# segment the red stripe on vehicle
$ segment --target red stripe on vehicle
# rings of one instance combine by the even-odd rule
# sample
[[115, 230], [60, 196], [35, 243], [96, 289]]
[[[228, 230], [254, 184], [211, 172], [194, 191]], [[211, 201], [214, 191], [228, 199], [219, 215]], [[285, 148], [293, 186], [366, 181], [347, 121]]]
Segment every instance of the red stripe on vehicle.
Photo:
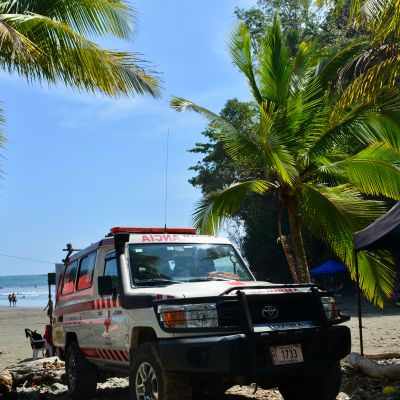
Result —
[[107, 356], [107, 359], [110, 359], [115, 361], [115, 358], [113, 356], [111, 351], [107, 349], [107, 350], [105, 349], [103, 350]]
[[129, 360], [128, 355], [127, 357], [127, 353], [126, 351], [122, 351], [121, 349], [120, 353], [124, 360], [124, 361], [128, 362]]
[[114, 356], [119, 360], [117, 361], [123, 361], [123, 359], [119, 351], [120, 350], [114, 350], [113, 352]]
[[106, 355], [105, 354], [102, 349], [98, 349], [98, 351], [102, 359], [107, 359]]

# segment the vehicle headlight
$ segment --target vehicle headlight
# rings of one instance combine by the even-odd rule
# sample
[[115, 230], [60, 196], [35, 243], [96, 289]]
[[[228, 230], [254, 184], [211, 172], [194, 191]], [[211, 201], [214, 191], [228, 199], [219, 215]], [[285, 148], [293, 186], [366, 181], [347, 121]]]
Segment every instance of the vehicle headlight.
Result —
[[162, 324], [167, 328], [207, 328], [218, 327], [218, 315], [215, 303], [207, 303], [205, 304], [194, 304], [172, 305], [158, 305], [158, 311]]
[[339, 318], [340, 316], [339, 310], [338, 310], [335, 299], [332, 297], [321, 297], [321, 299], [326, 316], [328, 320], [331, 320]]

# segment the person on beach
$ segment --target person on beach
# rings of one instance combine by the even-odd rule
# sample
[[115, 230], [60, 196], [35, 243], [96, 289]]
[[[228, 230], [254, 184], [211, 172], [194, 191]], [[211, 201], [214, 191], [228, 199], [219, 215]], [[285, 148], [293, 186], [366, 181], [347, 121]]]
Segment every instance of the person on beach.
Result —
[[43, 311], [45, 311], [47, 308], [47, 315], [50, 319], [52, 318], [53, 308], [53, 302], [50, 298], [48, 302], [48, 303], [44, 309]]
[[15, 307], [17, 302], [17, 298], [14, 292], [12, 295], [12, 302], [14, 307]]
[[12, 298], [12, 294], [9, 294], [8, 297], [9, 305], [11, 308]]

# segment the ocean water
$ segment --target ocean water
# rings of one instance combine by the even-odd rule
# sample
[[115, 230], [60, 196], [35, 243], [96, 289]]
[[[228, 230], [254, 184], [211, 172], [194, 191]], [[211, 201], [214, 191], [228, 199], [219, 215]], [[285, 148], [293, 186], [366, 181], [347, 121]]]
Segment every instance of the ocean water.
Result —
[[[41, 275], [29, 275], [7, 276], [0, 276], [0, 307], [5, 306], [9, 306], [8, 295], [15, 292], [17, 299], [16, 307], [34, 307], [45, 308], [48, 301], [48, 291], [47, 274]], [[51, 287], [51, 294], [54, 302], [55, 289], [54, 284]]]

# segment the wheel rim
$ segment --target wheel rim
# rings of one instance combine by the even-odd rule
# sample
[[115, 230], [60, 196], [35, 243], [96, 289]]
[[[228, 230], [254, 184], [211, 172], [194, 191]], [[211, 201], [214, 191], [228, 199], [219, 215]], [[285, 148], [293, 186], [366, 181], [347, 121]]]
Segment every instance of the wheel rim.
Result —
[[138, 400], [158, 400], [158, 382], [156, 374], [152, 366], [147, 362], [142, 362], [137, 371], [135, 379], [135, 385], [136, 395]]
[[70, 386], [70, 390], [73, 392], [76, 386], [76, 378], [77, 380], [76, 373], [76, 362], [74, 356], [71, 354], [68, 359], [68, 366], [67, 370], [69, 386]]

